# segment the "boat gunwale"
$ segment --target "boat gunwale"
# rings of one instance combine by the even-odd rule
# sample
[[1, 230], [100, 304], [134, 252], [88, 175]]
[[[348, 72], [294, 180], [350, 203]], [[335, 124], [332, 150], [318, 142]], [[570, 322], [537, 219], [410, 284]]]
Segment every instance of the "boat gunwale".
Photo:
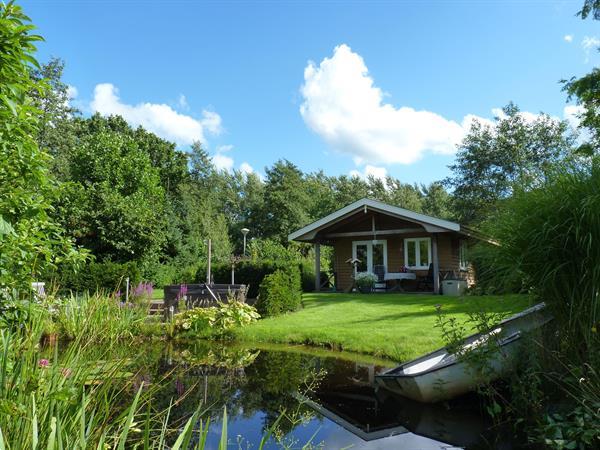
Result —
[[[418, 358], [409, 361], [389, 370], [377, 375], [376, 378], [414, 378], [463, 362], [455, 358], [453, 361], [442, 362], [424, 371], [413, 374], [409, 374], [397, 373], [397, 371], [402, 371], [406, 366], [424, 361], [436, 355], [444, 352], [450, 355], [446, 347], [444, 347], [433, 351]], [[499, 322], [499, 323], [493, 326], [486, 332], [475, 333], [463, 339], [462, 342], [467, 343], [473, 342], [478, 338], [488, 333], [497, 327], [514, 321], [523, 317], [542, 310], [546, 307], [545, 302], [541, 302]], [[514, 339], [505, 341], [502, 346], [506, 345], [521, 337], [521, 333], [517, 336], [513, 336]]]
[[[465, 362], [457, 358], [456, 358], [451, 361], [437, 364], [426, 370], [412, 374], [396, 373], [394, 372], [403, 370], [405, 366], [409, 364], [409, 363], [404, 364], [384, 373], [377, 375], [376, 378], [415, 378], [458, 364]], [[500, 345], [501, 348], [522, 338], [522, 333], [516, 332], [506, 337]]]

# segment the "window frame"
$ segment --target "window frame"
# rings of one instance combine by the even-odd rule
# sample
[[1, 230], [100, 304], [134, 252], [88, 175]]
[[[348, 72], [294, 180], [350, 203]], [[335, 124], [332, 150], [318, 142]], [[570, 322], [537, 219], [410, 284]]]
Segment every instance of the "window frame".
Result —
[[[432, 262], [432, 246], [431, 237], [418, 237], [414, 238], [404, 238], [404, 262], [405, 266], [412, 270], [428, 270], [430, 265]], [[420, 242], [425, 241], [428, 243], [428, 253], [427, 257], [428, 261], [426, 266], [414, 265], [416, 266], [408, 266], [408, 247], [410, 243], [414, 243], [415, 247], [415, 262], [417, 263], [421, 261], [420, 252]]]
[[467, 258], [467, 241], [464, 239], [460, 239], [459, 242], [459, 270], [464, 271], [468, 271], [469, 269], [469, 262]]
[[[362, 240], [360, 241], [352, 241], [352, 258], [357, 260], [357, 246], [362, 245], [367, 245], [367, 273], [373, 273], [373, 248], [374, 240]], [[383, 264], [387, 273], [388, 257], [387, 240], [381, 239], [377, 239], [375, 243], [383, 245]], [[356, 265], [353, 270], [355, 275], [358, 273]]]

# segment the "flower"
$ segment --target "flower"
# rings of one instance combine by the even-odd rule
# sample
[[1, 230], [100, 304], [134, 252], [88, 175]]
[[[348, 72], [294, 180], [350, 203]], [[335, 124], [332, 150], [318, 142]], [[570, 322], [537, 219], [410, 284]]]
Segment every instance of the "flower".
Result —
[[50, 364], [48, 360], [46, 359], [40, 359], [38, 362], [38, 366], [44, 368], [49, 366]]

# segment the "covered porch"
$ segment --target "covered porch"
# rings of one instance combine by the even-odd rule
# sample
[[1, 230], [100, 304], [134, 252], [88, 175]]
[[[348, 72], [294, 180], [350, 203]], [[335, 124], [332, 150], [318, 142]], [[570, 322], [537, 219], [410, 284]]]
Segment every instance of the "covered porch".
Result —
[[353, 287], [355, 274], [362, 272], [371, 272], [379, 276], [380, 282], [389, 287], [393, 279], [403, 283], [408, 290], [414, 290], [418, 287], [429, 292], [440, 293], [440, 282], [446, 277], [469, 279], [468, 265], [465, 258], [465, 248], [472, 233], [456, 223], [436, 218], [368, 199], [362, 199], [325, 217], [291, 234], [290, 240], [313, 243], [315, 250], [315, 290], [319, 291], [322, 285], [320, 259], [321, 245], [332, 246], [334, 250], [333, 266], [335, 275], [335, 288], [339, 291], [348, 291]]

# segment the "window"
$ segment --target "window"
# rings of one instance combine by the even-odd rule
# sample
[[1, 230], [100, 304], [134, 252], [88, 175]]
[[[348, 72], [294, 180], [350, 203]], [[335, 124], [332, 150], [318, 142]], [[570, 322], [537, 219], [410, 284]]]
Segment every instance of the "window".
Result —
[[424, 270], [428, 269], [432, 259], [431, 252], [431, 240], [428, 236], [427, 238], [408, 238], [404, 240], [404, 258], [405, 264], [409, 269]]
[[373, 272], [373, 267], [377, 265], [382, 265], [387, 268], [387, 240], [374, 240], [372, 241], [353, 241], [352, 245], [353, 247], [353, 258], [360, 260], [356, 267], [356, 272]]
[[459, 268], [464, 271], [468, 270], [469, 263], [467, 257], [467, 245], [465, 240], [460, 240], [459, 243]]

